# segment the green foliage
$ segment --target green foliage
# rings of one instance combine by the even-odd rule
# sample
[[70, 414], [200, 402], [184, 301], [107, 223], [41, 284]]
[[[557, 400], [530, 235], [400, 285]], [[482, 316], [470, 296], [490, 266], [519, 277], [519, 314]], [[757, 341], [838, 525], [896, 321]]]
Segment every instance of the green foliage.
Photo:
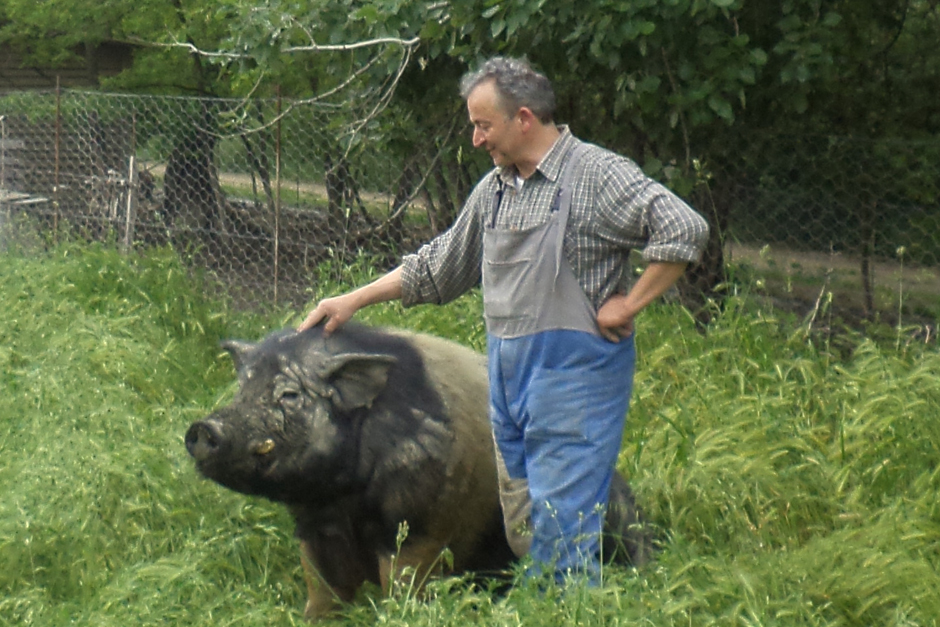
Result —
[[[697, 1], [647, 0], [640, 2], [606, 0], [576, 5], [548, 0], [531, 0], [522, 2], [465, 2], [451, 7], [450, 22], [459, 35], [452, 53], [468, 61], [494, 53], [528, 56], [554, 79], [559, 90], [563, 118], [572, 123], [578, 133], [619, 149], [626, 149], [638, 158], [657, 157], [665, 161], [687, 151], [690, 131], [731, 123], [746, 100], [745, 92], [753, 85], [768, 55], [735, 26], [733, 11], [740, 8], [740, 1]], [[622, 130], [631, 127], [636, 135], [628, 140]]]
[[[7, 252], [0, 267], [0, 313], [5, 321], [0, 337], [0, 481], [5, 497], [0, 505], [0, 625], [49, 625], [197, 624], [226, 604], [227, 593], [250, 597], [255, 593], [244, 585], [244, 572], [270, 578], [272, 589], [281, 589], [293, 605], [301, 602], [293, 585], [299, 569], [289, 546], [291, 527], [280, 510], [230, 497], [194, 477], [181, 442], [186, 423], [203, 414], [231, 380], [231, 366], [219, 358], [218, 339], [238, 331], [240, 323], [228, 323], [226, 307], [205, 299], [199, 285], [166, 250], [147, 257], [124, 257], [112, 250], [66, 246], [29, 258]], [[253, 612], [272, 612], [269, 599], [260, 599]]]
[[[406, 583], [385, 600], [373, 589], [327, 625], [738, 625], [805, 626], [935, 625], [940, 612], [940, 511], [936, 503], [940, 430], [932, 417], [940, 414], [940, 356], [934, 347], [882, 345], [861, 339], [841, 358], [794, 321], [734, 298], [704, 335], [683, 309], [663, 305], [645, 312], [638, 329], [639, 371], [620, 464], [666, 542], [654, 563], [640, 571], [608, 567], [601, 589], [539, 589], [522, 582], [507, 590], [457, 577], [432, 583], [426, 596]], [[4, 252], [0, 268], [0, 491], [0, 625], [300, 625], [305, 592], [290, 519], [280, 506], [234, 494], [197, 477], [182, 445], [184, 429], [232, 394], [232, 367], [216, 345], [223, 336], [254, 339], [297, 320], [302, 312], [237, 313], [205, 296], [205, 286], [186, 272], [168, 250], [137, 258], [102, 248], [67, 245], [31, 257]], [[366, 323], [409, 327], [444, 335], [483, 349], [479, 294], [471, 294], [445, 307], [374, 306], [356, 316]], [[321, 267], [312, 301], [376, 277], [366, 257], [350, 268]]]
[[[725, 203], [706, 208], [704, 180], [694, 164], [730, 163], [749, 150], [749, 137], [758, 129], [775, 135], [934, 138], [940, 125], [934, 94], [940, 67], [933, 49], [940, 33], [940, 11], [936, 2], [902, 0], [749, 2], [744, 0], [599, 0], [575, 4], [560, 0], [473, 0], [468, 2], [277, 0], [154, 0], [143, 3], [6, 0], [0, 39], [30, 53], [30, 61], [54, 63], [75, 55], [76, 45], [113, 39], [142, 42], [131, 69], [108, 83], [109, 88], [223, 96], [272, 96], [277, 91], [289, 99], [331, 94], [329, 108], [311, 123], [333, 137], [325, 151], [335, 153], [381, 145], [393, 164], [384, 178], [407, 191], [416, 172], [429, 173], [425, 188], [440, 206], [440, 222], [448, 223], [487, 159], [469, 157], [468, 137], [438, 160], [439, 136], [451, 137], [464, 114], [456, 94], [456, 80], [467, 67], [492, 54], [526, 55], [554, 80], [559, 94], [559, 117], [579, 135], [629, 155], [713, 218], [714, 232], [724, 231], [730, 209]], [[892, 180], [889, 209], [932, 206], [936, 192], [933, 171], [922, 162], [892, 156], [896, 147], [886, 142], [858, 174], [837, 162], [811, 174], [827, 180], [848, 179], [845, 189], [867, 189], [864, 172], [888, 162]], [[386, 105], [400, 64], [411, 57], [400, 43], [375, 43], [385, 36], [405, 41], [419, 36], [421, 44], [397, 86], [391, 117], [373, 118], [370, 114]], [[233, 104], [222, 134], [271, 121]], [[855, 203], [838, 222], [860, 223], [868, 209]], [[910, 251], [927, 259], [934, 242], [927, 236]], [[173, 142], [194, 131], [167, 119]], [[862, 227], [843, 232], [860, 247], [869, 240]], [[338, 50], [313, 50], [313, 46], [357, 45]], [[787, 174], [784, 165], [771, 164], [774, 176]], [[365, 126], [350, 125], [350, 118], [370, 118]], [[186, 43], [212, 54], [191, 55]], [[141, 145], [148, 140], [148, 129], [141, 129]]]
[[928, 41], [936, 36], [940, 25], [936, 3], [901, 0], [882, 2], [850, 2], [820, 3], [809, 0], [783, 2], [773, 9], [757, 3], [745, 4], [740, 18], [757, 44], [771, 52], [766, 76], [753, 91], [748, 125], [761, 127], [788, 128], [804, 133], [813, 131], [865, 137], [893, 136], [918, 137], [936, 133], [940, 119], [931, 110], [932, 95], [925, 88], [937, 75], [939, 68]]

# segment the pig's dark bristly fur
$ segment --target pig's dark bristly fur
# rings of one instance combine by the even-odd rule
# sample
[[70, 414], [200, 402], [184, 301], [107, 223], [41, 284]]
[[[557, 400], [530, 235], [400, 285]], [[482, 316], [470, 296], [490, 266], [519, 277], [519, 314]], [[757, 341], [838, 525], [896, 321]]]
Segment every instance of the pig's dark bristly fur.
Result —
[[[495, 464], [488, 421], [485, 371], [480, 354], [438, 338], [351, 325], [326, 338], [318, 327], [299, 334], [292, 331], [275, 332], [259, 343], [225, 342], [235, 362], [241, 387], [231, 405], [192, 425], [186, 435], [186, 444], [201, 474], [231, 489], [285, 503], [295, 517], [308, 571], [308, 617], [318, 617], [338, 598], [349, 601], [363, 581], [387, 582], [390, 555], [400, 552], [398, 565], [428, 569], [444, 547], [452, 548], [455, 570], [500, 569], [513, 559], [503, 531], [496, 487]], [[400, 523], [408, 522], [408, 536], [400, 550], [396, 543]]]
[[[189, 427], [185, 443], [201, 474], [233, 490], [285, 503], [295, 518], [309, 593], [305, 615], [313, 620], [330, 611], [338, 599], [349, 602], [365, 581], [380, 583], [388, 591], [389, 579], [411, 566], [420, 582], [430, 571], [446, 571], [439, 556], [444, 548], [452, 550], [452, 570], [493, 571], [504, 569], [513, 560], [499, 503], [496, 462], [489, 420], [485, 357], [457, 344], [433, 336], [350, 325], [326, 338], [320, 329], [275, 332], [258, 343], [230, 341], [223, 344], [235, 361], [240, 387], [232, 403]], [[605, 526], [604, 556], [640, 566], [652, 556], [654, 538], [637, 511], [629, 485], [617, 474], [612, 485]], [[407, 538], [398, 546], [399, 524], [408, 524]]]

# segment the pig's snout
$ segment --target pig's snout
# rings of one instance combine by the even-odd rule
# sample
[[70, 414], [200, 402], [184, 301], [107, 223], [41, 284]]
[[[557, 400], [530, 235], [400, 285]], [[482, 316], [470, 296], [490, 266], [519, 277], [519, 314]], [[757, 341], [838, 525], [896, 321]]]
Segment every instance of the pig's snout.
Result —
[[216, 453], [221, 445], [223, 436], [221, 426], [219, 423], [213, 420], [204, 420], [192, 424], [186, 434], [185, 439], [186, 448], [191, 456], [197, 461], [202, 461], [207, 459]]

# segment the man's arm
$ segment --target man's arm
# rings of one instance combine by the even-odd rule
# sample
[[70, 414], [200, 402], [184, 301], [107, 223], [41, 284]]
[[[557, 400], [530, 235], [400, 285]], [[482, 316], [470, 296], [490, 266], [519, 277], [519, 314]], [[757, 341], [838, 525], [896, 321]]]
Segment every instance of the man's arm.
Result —
[[332, 333], [346, 322], [360, 309], [369, 305], [400, 299], [402, 295], [402, 269], [400, 266], [373, 282], [342, 295], [321, 300], [298, 327], [297, 331], [302, 331], [318, 324], [325, 319], [327, 320], [323, 330], [327, 334]]
[[643, 309], [667, 291], [682, 275], [688, 264], [684, 262], [650, 262], [627, 295], [617, 294], [610, 297], [599, 309], [597, 315], [597, 322], [602, 335], [610, 341], [617, 342], [622, 338], [628, 337], [633, 333], [635, 316]]

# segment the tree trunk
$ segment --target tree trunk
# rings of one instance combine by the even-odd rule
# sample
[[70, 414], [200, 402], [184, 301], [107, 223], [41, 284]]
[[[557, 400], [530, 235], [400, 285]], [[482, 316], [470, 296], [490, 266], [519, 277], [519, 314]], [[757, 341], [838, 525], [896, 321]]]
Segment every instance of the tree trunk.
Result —
[[164, 198], [163, 209], [165, 218], [170, 227], [187, 242], [197, 239], [204, 239], [213, 234], [229, 234], [226, 222], [225, 200], [220, 187], [214, 156], [217, 140], [215, 135], [206, 130], [214, 127], [213, 113], [204, 104], [201, 124], [195, 125], [178, 142], [169, 156], [164, 179]]
[[271, 180], [269, 161], [267, 153], [267, 144], [263, 133], [256, 133], [257, 142], [252, 142], [252, 138], [246, 134], [242, 134], [241, 138], [246, 151], [246, 155], [252, 170], [253, 176], [256, 174], [261, 181], [265, 199], [265, 206], [272, 216], [275, 209], [275, 203], [274, 192]]
[[717, 287], [726, 281], [723, 246], [725, 233], [728, 225], [728, 212], [716, 198], [707, 185], [700, 185], [693, 194], [693, 201], [697, 209], [709, 223], [709, 236], [700, 262], [691, 266], [679, 282], [678, 287], [681, 303], [692, 312], [698, 323], [703, 326], [708, 324], [715, 312], [712, 305], [722, 297], [715, 291]]
[[874, 295], [874, 275], [872, 265], [872, 257], [874, 252], [875, 230], [875, 220], [877, 201], [862, 202], [859, 217], [859, 229], [861, 266], [860, 270], [863, 290], [864, 304], [864, 314], [867, 319], [871, 319], [875, 312]]

